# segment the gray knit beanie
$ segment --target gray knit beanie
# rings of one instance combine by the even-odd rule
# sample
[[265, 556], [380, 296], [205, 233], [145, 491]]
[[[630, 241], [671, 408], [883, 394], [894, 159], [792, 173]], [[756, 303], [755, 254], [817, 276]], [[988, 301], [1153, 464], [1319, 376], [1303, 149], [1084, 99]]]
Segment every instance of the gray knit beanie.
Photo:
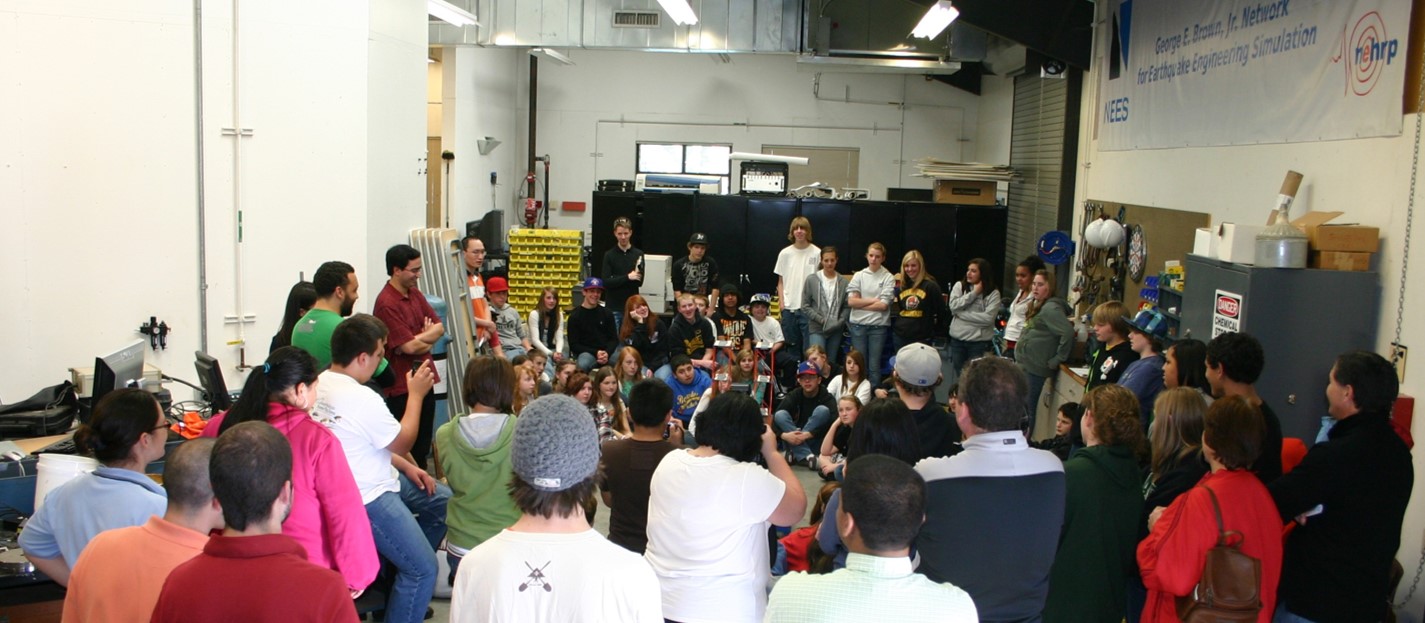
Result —
[[511, 455], [513, 471], [524, 481], [535, 489], [552, 492], [565, 490], [594, 475], [600, 458], [598, 434], [588, 408], [570, 396], [555, 394], [541, 397], [528, 404], [517, 418]]

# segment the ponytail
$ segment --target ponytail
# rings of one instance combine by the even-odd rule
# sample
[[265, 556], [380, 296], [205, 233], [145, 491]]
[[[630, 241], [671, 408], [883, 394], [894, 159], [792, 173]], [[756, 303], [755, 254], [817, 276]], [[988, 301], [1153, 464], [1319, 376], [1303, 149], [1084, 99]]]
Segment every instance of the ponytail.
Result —
[[160, 405], [150, 392], [140, 389], [120, 389], [111, 392], [99, 401], [89, 422], [80, 426], [74, 435], [75, 446], [82, 454], [91, 455], [105, 465], [124, 461], [130, 457], [133, 447], [144, 433], [153, 431]]
[[316, 381], [318, 374], [317, 363], [314, 357], [305, 351], [295, 347], [288, 346], [275, 350], [263, 365], [256, 367], [250, 372], [240, 395], [226, 414], [219, 430], [220, 434], [239, 423], [247, 421], [266, 421], [269, 402], [281, 402], [281, 395], [298, 384], [310, 384]]

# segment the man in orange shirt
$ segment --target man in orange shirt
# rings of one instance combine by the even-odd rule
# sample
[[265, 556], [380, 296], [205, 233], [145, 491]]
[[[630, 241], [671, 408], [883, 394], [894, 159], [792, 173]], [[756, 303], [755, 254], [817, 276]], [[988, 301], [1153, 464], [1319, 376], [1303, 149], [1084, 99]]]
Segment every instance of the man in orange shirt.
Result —
[[188, 441], [175, 448], [166, 461], [164, 485], [169, 498], [164, 517], [151, 516], [145, 524], [102, 532], [92, 540], [78, 559], [71, 575], [62, 617], [65, 622], [148, 621], [164, 582], [173, 568], [199, 554], [208, 540], [208, 532], [224, 528], [222, 512], [210, 487], [208, 465], [214, 440], [205, 438]]
[[477, 345], [488, 340], [493, 354], [500, 357], [504, 356], [503, 351], [500, 347], [496, 326], [491, 317], [487, 303], [484, 283], [480, 271], [486, 256], [485, 244], [475, 236], [467, 236], [462, 239], [463, 258], [465, 263], [470, 298], [475, 325]]

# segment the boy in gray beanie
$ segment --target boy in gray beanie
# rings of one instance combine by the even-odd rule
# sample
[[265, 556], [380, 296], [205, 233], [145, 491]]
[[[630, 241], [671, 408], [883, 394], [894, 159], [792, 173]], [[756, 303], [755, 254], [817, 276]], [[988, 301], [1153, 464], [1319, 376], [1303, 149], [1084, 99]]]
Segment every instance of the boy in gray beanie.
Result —
[[457, 573], [452, 594], [451, 622], [520, 621], [663, 621], [657, 578], [642, 557], [612, 543], [591, 528], [584, 514], [584, 502], [593, 496], [600, 453], [597, 431], [586, 407], [567, 395], [550, 395], [536, 399], [524, 408], [516, 422], [511, 457], [514, 474], [508, 488], [522, 516], [510, 527], [470, 551]]

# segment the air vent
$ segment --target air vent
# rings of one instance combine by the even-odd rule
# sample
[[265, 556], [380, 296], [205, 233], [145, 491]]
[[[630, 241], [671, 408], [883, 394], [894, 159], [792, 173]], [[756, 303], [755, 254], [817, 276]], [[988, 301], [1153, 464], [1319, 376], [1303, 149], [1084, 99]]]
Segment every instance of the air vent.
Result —
[[656, 11], [632, 11], [621, 10], [613, 12], [613, 28], [658, 28], [661, 24], [661, 13]]

